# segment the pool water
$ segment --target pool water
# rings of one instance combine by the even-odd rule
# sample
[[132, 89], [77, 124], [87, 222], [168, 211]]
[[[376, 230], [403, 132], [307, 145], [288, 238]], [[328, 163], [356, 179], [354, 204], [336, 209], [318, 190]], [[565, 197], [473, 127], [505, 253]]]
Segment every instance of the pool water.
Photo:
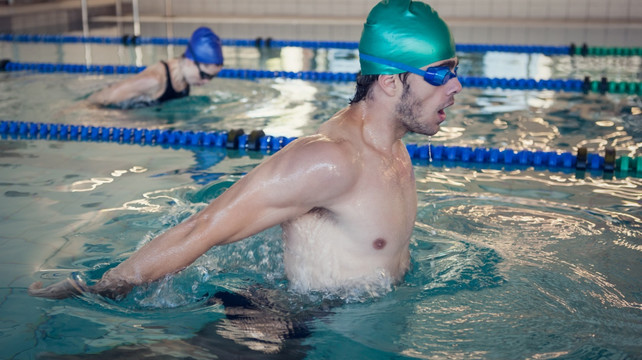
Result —
[[[642, 309], [642, 180], [638, 177], [555, 171], [529, 168], [508, 169], [415, 160], [419, 212], [411, 245], [412, 267], [402, 283], [390, 289], [341, 296], [321, 293], [299, 294], [289, 292], [281, 259], [282, 247], [278, 226], [232, 245], [214, 248], [181, 273], [137, 289], [120, 302], [90, 295], [58, 301], [30, 297], [25, 289], [35, 280], [51, 283], [77, 272], [91, 284], [147, 241], [195, 213], [260, 162], [268, 153], [211, 148], [126, 145], [110, 143], [32, 140], [4, 137], [0, 142], [0, 250], [0, 317], [0, 341], [4, 358], [172, 358], [452, 359], [624, 359], [641, 357]], [[348, 103], [354, 84], [275, 79], [254, 81], [217, 78], [205, 87], [193, 89], [194, 96], [151, 108], [125, 111], [79, 107], [82, 98], [117, 77], [62, 74], [0, 73], [0, 119], [11, 120], [190, 130], [264, 129], [270, 135], [299, 136], [313, 133], [319, 124]], [[640, 97], [470, 88], [458, 96], [440, 133], [430, 138], [408, 134], [407, 142], [538, 150], [576, 151], [581, 145], [596, 153], [612, 145], [620, 155], [641, 156]], [[530, 54], [462, 54], [460, 74], [511, 77], [619, 76], [639, 80], [640, 58], [575, 59]], [[289, 49], [281, 50], [225, 49], [231, 67], [336, 70], [355, 68], [354, 53]], [[220, 294], [250, 294], [257, 304], [241, 310], [242, 298], [223, 305], [211, 298]], [[162, 58], [158, 48], [144, 47], [146, 62]], [[29, 47], [20, 45], [20, 61], [28, 62]]]

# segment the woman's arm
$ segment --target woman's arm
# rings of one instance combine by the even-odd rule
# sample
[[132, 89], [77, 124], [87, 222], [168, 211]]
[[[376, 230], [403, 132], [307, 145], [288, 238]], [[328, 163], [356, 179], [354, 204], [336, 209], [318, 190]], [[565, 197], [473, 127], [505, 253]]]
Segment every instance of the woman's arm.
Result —
[[92, 104], [104, 106], [118, 104], [135, 98], [146, 97], [153, 101], [155, 96], [160, 90], [161, 85], [164, 84], [164, 72], [159, 72], [158, 68], [162, 64], [154, 64], [146, 69], [142, 72], [110, 85], [103, 89], [92, 94], [87, 100]]

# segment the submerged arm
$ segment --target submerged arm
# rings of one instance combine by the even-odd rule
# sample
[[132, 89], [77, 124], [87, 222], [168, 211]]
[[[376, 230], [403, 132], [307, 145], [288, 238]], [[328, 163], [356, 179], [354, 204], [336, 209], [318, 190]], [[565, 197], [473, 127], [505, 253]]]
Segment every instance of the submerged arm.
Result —
[[[203, 210], [149, 242], [118, 266], [105, 274], [89, 291], [110, 297], [118, 297], [126, 294], [134, 286], [151, 282], [184, 269], [213, 246], [235, 242], [305, 213], [316, 207], [327, 207], [353, 187], [355, 178], [351, 158], [341, 151], [341, 146], [318, 137], [297, 140], [258, 166], [211, 203]], [[35, 296], [61, 298], [38, 286], [31, 286], [30, 293]], [[67, 297], [79, 292], [72, 292]]]

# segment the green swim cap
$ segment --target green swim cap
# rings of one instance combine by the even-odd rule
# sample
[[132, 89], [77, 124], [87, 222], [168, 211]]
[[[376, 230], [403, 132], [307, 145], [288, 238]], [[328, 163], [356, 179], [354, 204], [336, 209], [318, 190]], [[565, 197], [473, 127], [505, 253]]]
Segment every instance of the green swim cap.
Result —
[[[363, 29], [359, 46], [359, 52], [365, 54], [384, 59], [399, 62], [414, 67], [419, 68], [435, 62], [455, 57], [455, 42], [447, 25], [429, 5], [419, 1], [403, 0], [383, 0], [371, 10]], [[397, 74], [405, 71], [392, 66], [371, 61], [360, 59], [361, 69], [361, 74], [365, 75], [380, 74]]]

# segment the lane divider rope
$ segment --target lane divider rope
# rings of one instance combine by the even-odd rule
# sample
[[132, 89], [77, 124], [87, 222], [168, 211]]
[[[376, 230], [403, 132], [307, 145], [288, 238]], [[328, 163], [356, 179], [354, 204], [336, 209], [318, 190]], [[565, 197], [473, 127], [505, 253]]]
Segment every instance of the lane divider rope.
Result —
[[[520, 90], [545, 90], [588, 93], [594, 92], [603, 94], [607, 93], [637, 95], [642, 96], [642, 82], [628, 81], [609, 81], [605, 76], [598, 80], [592, 80], [586, 76], [584, 80], [572, 79], [530, 79], [496, 78], [465, 76], [457, 77], [464, 87], [489, 88]], [[63, 64], [41, 63], [18, 63], [5, 59], [0, 61], [0, 72], [34, 71], [45, 73], [53, 73], [57, 72], [89, 74], [135, 74], [144, 70], [146, 66], [102, 65]], [[222, 78], [254, 79], [271, 78], [285, 78], [312, 81], [355, 82], [357, 73], [334, 72], [300, 71], [296, 72], [247, 69], [224, 69], [217, 75]]]
[[[276, 152], [297, 138], [266, 135], [263, 130], [254, 130], [247, 134], [242, 128], [228, 131], [192, 131], [93, 126], [13, 121], [2, 120], [0, 124], [0, 138], [9, 139], [103, 142], [111, 142], [123, 144], [156, 145], [164, 145], [180, 147], [212, 147], [269, 152]], [[462, 146], [450, 146], [412, 143], [406, 145], [411, 158], [441, 163], [459, 163], [495, 166], [517, 166], [554, 171], [600, 171], [606, 173], [616, 172], [620, 175], [642, 176], [642, 156], [635, 157], [621, 156], [616, 159], [615, 149], [611, 147], [606, 148], [604, 156], [588, 152], [585, 147], [580, 148], [576, 155], [570, 152], [518, 150], [491, 148], [474, 148]]]
[[[585, 43], [579, 46], [571, 42], [570, 46], [530, 45], [488, 44], [456, 44], [456, 52], [471, 52], [482, 53], [486, 52], [541, 53], [545, 55], [618, 56], [642, 56], [642, 48], [636, 47], [599, 47], [589, 46]], [[189, 38], [144, 37], [126, 34], [122, 36], [113, 37], [95, 36], [78, 36], [58, 34], [18, 34], [2, 33], [0, 37], [0, 41], [25, 43], [29, 42], [56, 43], [83, 43], [129, 45], [135, 46], [140, 45], [187, 45]], [[334, 41], [283, 40], [259, 37], [254, 39], [222, 39], [223, 46], [255, 47], [300, 47], [317, 49], [321, 48], [340, 49], [358, 49], [358, 42]]]

